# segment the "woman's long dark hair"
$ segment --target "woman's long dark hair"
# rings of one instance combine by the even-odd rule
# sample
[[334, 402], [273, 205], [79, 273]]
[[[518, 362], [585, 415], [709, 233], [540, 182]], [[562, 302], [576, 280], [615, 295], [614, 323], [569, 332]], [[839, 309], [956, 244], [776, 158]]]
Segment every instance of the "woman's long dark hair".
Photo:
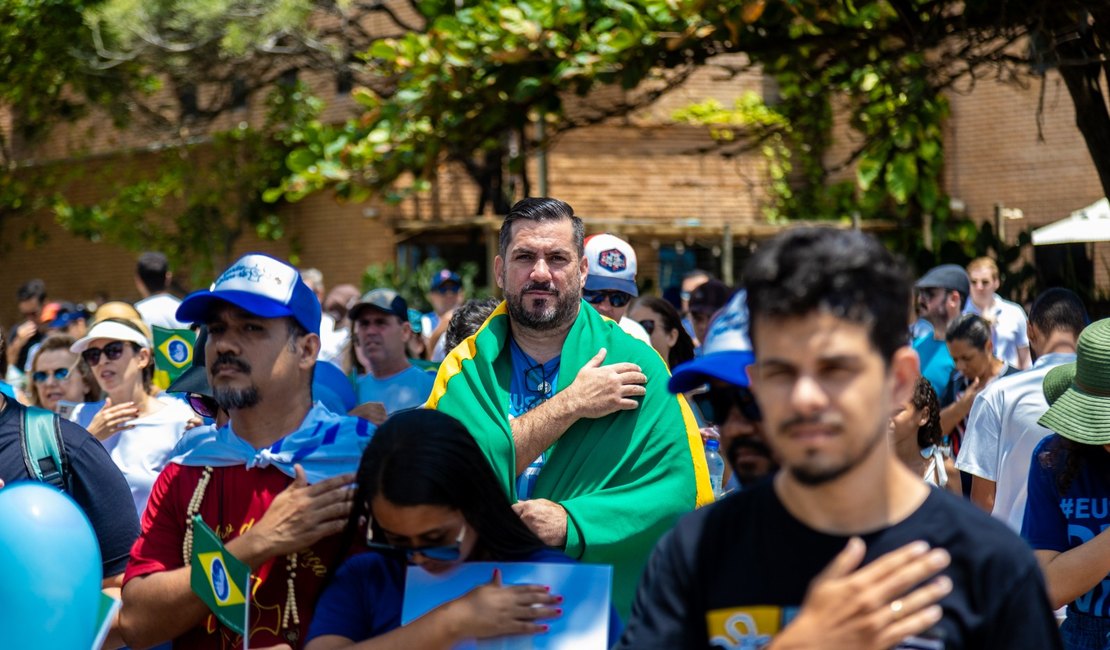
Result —
[[[464, 426], [455, 418], [435, 410], [415, 409], [395, 414], [377, 429], [362, 456], [356, 479], [357, 485], [351, 514], [345, 531], [343, 548], [348, 549], [370, 514], [370, 505], [377, 495], [398, 506], [436, 505], [458, 510], [479, 537], [474, 551], [480, 558], [495, 561], [520, 559], [547, 547], [518, 517], [479, 446]], [[381, 531], [375, 530], [375, 539], [381, 539]]]
[[915, 409], [919, 411], [923, 409], [928, 409], [928, 417], [925, 423], [919, 426], [917, 434], [917, 441], [919, 448], [924, 449], [932, 445], [939, 445], [943, 438], [940, 421], [940, 409], [937, 395], [931, 384], [923, 375], [917, 379], [911, 401]]
[[690, 336], [682, 324], [680, 315], [673, 305], [666, 300], [653, 296], [643, 296], [637, 299], [636, 304], [644, 306], [660, 316], [662, 320], [662, 325], [667, 332], [678, 330], [678, 336], [668, 355], [667, 364], [672, 371], [676, 367], [693, 359], [695, 355], [693, 342]]
[[1038, 455], [1037, 460], [1044, 468], [1052, 471], [1056, 479], [1056, 485], [1059, 496], [1063, 497], [1086, 463], [1102, 457], [1107, 453], [1101, 445], [1086, 444], [1077, 442], [1056, 434], [1045, 446], [1044, 450]]

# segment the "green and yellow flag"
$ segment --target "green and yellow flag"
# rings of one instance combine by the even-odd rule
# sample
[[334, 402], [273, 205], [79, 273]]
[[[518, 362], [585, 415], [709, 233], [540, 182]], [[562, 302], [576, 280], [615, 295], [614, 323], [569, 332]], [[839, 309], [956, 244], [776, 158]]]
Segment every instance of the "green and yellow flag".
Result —
[[228, 552], [215, 534], [203, 521], [199, 515], [195, 515], [193, 521], [193, 539], [191, 561], [191, 588], [224, 625], [243, 636], [243, 649], [248, 650], [248, 632], [250, 568]]
[[153, 335], [155, 370], [154, 384], [163, 389], [167, 387], [192, 365], [193, 358], [193, 350], [196, 338], [196, 333], [188, 329], [171, 329], [153, 326]]
[[[613, 603], [622, 617], [628, 615], [640, 574], [656, 541], [683, 513], [713, 501], [701, 439], [692, 411], [683, 396], [668, 393], [669, 371], [655, 349], [623, 332], [618, 323], [603, 317], [583, 301], [577, 318], [568, 333], [562, 349], [557, 391], [565, 390], [580, 370], [603, 346], [607, 350], [606, 365], [628, 360], [640, 366], [647, 377], [647, 395], [634, 410], [621, 410], [599, 419], [582, 418], [569, 428], [551, 450], [534, 486], [533, 498], [544, 498], [559, 503], [568, 513], [566, 554], [585, 563], [611, 564], [614, 568]], [[509, 316], [504, 301], [491, 315], [477, 333], [461, 343], [442, 362], [427, 406], [448, 413], [465, 424], [486, 456], [510, 500], [516, 501], [515, 447], [508, 415], [512, 371]]]

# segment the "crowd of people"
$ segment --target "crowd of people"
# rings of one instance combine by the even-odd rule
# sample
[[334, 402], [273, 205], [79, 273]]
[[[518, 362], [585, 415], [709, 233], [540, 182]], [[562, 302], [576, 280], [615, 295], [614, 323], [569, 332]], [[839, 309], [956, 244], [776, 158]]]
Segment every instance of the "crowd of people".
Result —
[[[743, 271], [743, 287], [730, 287], [703, 271], [692, 271], [665, 297], [640, 294], [634, 246], [609, 232], [586, 236], [586, 226], [562, 200], [535, 197], [516, 203], [501, 226], [493, 278], [504, 299], [467, 299], [459, 274], [444, 268], [427, 286], [428, 314], [412, 309], [395, 287], [324, 286], [322, 273], [255, 252], [238, 259], [207, 288], [177, 299], [165, 255], [144, 253], [136, 266], [137, 304], [49, 301], [42, 281], [28, 281], [16, 292], [22, 321], [7, 333], [0, 415], [0, 481], [41, 480], [68, 492], [87, 515], [101, 548], [104, 592], [123, 601], [104, 647], [237, 648], [244, 636], [220, 621], [193, 589], [191, 558], [198, 517], [251, 572], [249, 642], [251, 648], [451, 648], [465, 640], [545, 634], [573, 603], [543, 585], [508, 583], [500, 573], [403, 626], [402, 609], [409, 567], [441, 575], [466, 562], [585, 564], [611, 566], [607, 645], [619, 648], [917, 648], [1110, 649], [1110, 536], [1110, 418], [1110, 320], [1090, 323], [1082, 300], [1063, 288], [1045, 290], [1026, 310], [998, 295], [999, 268], [990, 258], [932, 268], [912, 282], [907, 266], [868, 234], [829, 228], [792, 228], [759, 245]], [[193, 363], [167, 386], [156, 380], [155, 328], [195, 330]], [[52, 414], [61, 453], [47, 458], [28, 453], [27, 432], [42, 413]], [[719, 447], [726, 462], [719, 476], [707, 461], [705, 446]]]

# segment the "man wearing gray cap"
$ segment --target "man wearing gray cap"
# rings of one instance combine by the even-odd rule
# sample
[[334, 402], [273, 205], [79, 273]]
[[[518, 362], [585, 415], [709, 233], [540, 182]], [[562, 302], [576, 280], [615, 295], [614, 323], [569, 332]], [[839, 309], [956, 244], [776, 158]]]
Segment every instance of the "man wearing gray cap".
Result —
[[955, 368], [955, 364], [948, 351], [945, 336], [948, 326], [961, 314], [970, 291], [970, 284], [966, 271], [958, 265], [946, 264], [932, 268], [915, 283], [918, 312], [921, 318], [932, 324], [934, 333], [916, 339], [912, 345], [920, 359], [921, 372], [931, 383], [938, 395], [943, 393]]
[[422, 406], [430, 394], [435, 376], [410, 364], [406, 354], [406, 343], [414, 334], [408, 319], [408, 309], [406, 301], [392, 289], [378, 288], [368, 292], [349, 310], [356, 341], [368, 362], [369, 373], [359, 380], [357, 387], [359, 406], [351, 413], [379, 424], [396, 411]]

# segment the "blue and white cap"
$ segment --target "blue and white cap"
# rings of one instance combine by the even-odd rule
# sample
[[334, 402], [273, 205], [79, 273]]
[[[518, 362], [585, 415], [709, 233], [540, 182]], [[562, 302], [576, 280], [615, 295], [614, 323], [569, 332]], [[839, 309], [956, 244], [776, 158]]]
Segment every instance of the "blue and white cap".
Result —
[[585, 255], [588, 261], [588, 268], [585, 289], [590, 291], [616, 290], [635, 296], [640, 295], [636, 284], [637, 262], [635, 251], [629, 243], [611, 234], [603, 233], [589, 236], [585, 240]]
[[192, 293], [183, 300], [176, 313], [177, 319], [186, 322], [202, 323], [206, 321], [216, 301], [229, 303], [257, 316], [265, 318], [291, 317], [309, 332], [319, 334], [321, 318], [321, 306], [315, 294], [303, 281], [298, 270], [285, 262], [262, 253], [250, 253], [240, 258], [219, 276], [209, 289]]
[[704, 384], [715, 379], [746, 388], [749, 384], [745, 368], [756, 360], [749, 336], [749, 314], [746, 302], [746, 291], [741, 288], [715, 316], [708, 329], [700, 356], [675, 368], [668, 384], [669, 391], [676, 393], [686, 392]]

